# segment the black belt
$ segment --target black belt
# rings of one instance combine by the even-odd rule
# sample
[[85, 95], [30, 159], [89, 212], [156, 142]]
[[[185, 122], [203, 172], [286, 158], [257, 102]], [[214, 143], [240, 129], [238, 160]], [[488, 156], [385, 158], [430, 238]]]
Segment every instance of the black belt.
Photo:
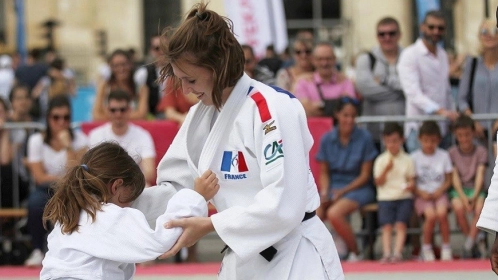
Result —
[[[262, 256], [269, 262], [271, 261], [277, 252], [277, 249], [273, 246], [271, 246], [267, 248], [259, 253]], [[311, 211], [313, 212], [306, 212], [302, 220], [302, 222], [303, 222], [310, 219], [316, 215], [316, 211]], [[221, 252], [222, 254], [226, 249], [230, 248], [226, 245]]]

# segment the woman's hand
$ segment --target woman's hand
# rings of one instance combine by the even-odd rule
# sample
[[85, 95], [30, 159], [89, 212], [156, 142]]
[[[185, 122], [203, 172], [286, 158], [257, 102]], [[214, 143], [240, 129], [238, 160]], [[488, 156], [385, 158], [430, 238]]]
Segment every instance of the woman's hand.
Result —
[[192, 217], [188, 218], [180, 219], [176, 220], [172, 220], [164, 224], [164, 228], [170, 228], [179, 227], [183, 228], [183, 232], [173, 247], [168, 251], [159, 257], [159, 259], [164, 259], [175, 255], [179, 252], [181, 248], [185, 247], [189, 247], [195, 244], [197, 241], [210, 232], [214, 231], [214, 227], [209, 217]]
[[71, 139], [70, 134], [68, 130], [61, 130], [57, 136], [57, 137], [63, 147], [66, 148], [66, 149], [71, 147]]

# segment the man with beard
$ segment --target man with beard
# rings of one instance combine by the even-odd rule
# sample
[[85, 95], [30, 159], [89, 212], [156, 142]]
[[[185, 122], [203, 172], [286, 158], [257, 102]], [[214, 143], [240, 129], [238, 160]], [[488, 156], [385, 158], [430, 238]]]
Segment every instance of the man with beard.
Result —
[[[426, 15], [420, 27], [421, 37], [413, 44], [408, 47], [401, 53], [397, 67], [401, 84], [406, 98], [406, 116], [410, 117], [422, 115], [438, 115], [443, 116], [452, 121], [459, 115], [453, 108], [454, 106], [451, 101], [451, 97], [449, 79], [449, 64], [447, 54], [445, 51], [438, 43], [442, 40], [446, 26], [443, 14], [439, 11], [429, 11]], [[416, 122], [405, 122], [405, 130], [406, 144], [408, 152], [412, 152], [420, 147], [418, 140], [418, 132], [419, 124]], [[439, 125], [443, 136], [440, 146], [445, 149], [451, 145], [451, 140], [447, 121], [440, 121]]]

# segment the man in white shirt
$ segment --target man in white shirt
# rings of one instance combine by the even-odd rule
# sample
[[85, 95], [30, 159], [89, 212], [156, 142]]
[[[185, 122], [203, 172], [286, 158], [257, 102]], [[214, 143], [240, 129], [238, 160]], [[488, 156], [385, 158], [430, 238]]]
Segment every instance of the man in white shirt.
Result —
[[107, 112], [110, 122], [104, 124], [90, 131], [89, 136], [89, 144], [91, 148], [102, 142], [109, 141], [116, 142], [124, 148], [135, 160], [140, 167], [145, 177], [147, 183], [151, 184], [155, 182], [155, 158], [156, 156], [154, 142], [149, 132], [141, 127], [129, 122], [131, 110], [130, 105], [131, 100], [129, 94], [120, 90], [110, 91], [108, 98]]
[[[416, 42], [405, 49], [401, 54], [398, 65], [398, 72], [400, 80], [406, 99], [406, 116], [409, 117], [423, 115], [441, 115], [452, 121], [458, 116], [451, 101], [451, 97], [449, 79], [449, 64], [447, 54], [443, 48], [438, 43], [442, 40], [446, 26], [443, 14], [439, 11], [429, 11], [426, 15], [420, 27], [421, 37]], [[417, 141], [419, 124], [415, 122], [405, 122], [405, 135], [407, 139], [406, 145], [409, 152], [416, 150], [419, 146], [418, 139]], [[441, 147], [446, 148], [451, 144], [448, 131], [448, 122], [444, 121], [439, 123], [443, 137], [441, 143]]]

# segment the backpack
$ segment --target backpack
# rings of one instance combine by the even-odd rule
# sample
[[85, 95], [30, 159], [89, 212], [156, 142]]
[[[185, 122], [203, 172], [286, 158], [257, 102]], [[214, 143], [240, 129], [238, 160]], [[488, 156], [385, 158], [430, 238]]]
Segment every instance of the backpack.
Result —
[[368, 56], [369, 56], [370, 64], [370, 69], [372, 72], [375, 66], [376, 61], [376, 57], [374, 56], [372, 52], [368, 51], [370, 52], [367, 52]]

